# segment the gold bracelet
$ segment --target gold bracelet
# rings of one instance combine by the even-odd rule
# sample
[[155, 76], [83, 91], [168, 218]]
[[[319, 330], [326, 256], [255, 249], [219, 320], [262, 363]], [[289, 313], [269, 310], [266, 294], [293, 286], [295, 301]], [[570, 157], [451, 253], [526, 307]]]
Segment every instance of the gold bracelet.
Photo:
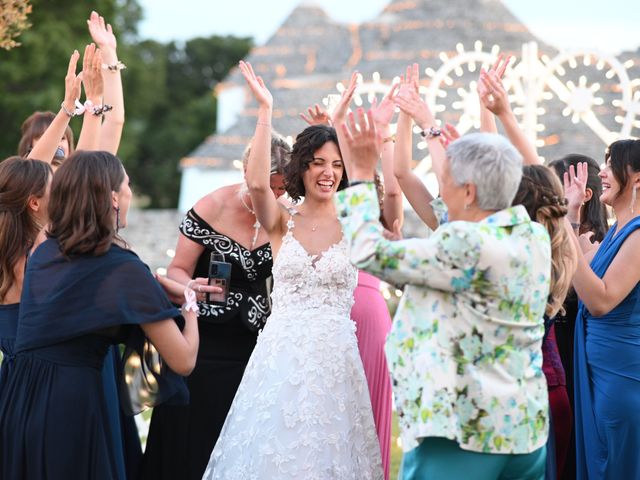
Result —
[[384, 138], [382, 143], [385, 144], [383, 143], [391, 142], [395, 143], [396, 141], [396, 136], [395, 134], [388, 137]]

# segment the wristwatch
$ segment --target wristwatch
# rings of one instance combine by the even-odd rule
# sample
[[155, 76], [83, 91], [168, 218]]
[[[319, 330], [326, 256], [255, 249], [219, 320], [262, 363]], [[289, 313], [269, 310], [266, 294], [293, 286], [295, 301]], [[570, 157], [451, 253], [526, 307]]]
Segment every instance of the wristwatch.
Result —
[[442, 132], [439, 128], [431, 126], [427, 129], [422, 130], [420, 133], [425, 139], [431, 139], [440, 136]]

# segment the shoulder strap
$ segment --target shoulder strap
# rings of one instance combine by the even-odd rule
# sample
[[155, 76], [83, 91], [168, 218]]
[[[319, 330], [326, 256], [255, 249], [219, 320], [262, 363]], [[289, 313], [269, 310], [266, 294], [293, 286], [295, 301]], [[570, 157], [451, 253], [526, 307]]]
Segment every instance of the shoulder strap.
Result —
[[288, 207], [287, 209], [289, 214], [289, 218], [287, 222], [287, 233], [289, 233], [295, 228], [295, 224], [293, 218], [294, 215], [298, 213], [293, 207]]

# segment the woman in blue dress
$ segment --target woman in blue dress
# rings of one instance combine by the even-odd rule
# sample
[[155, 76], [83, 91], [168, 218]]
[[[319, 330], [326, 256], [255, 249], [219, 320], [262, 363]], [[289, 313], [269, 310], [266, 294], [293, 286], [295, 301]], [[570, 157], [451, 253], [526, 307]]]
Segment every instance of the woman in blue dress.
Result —
[[[126, 173], [118, 158], [106, 152], [75, 152], [57, 172], [51, 186], [49, 236], [30, 257], [23, 285], [15, 344], [15, 357], [0, 386], [0, 477], [4, 479], [113, 479], [122, 477], [117, 468], [107, 411], [101, 371], [109, 346], [116, 343], [127, 344], [122, 390], [130, 401], [125, 406], [131, 412], [145, 405], [166, 401], [185, 401], [185, 385], [180, 375], [187, 375], [194, 366], [199, 341], [195, 309], [183, 309], [183, 316], [170, 302], [181, 297], [185, 288], [171, 283], [163, 289], [140, 259], [123, 245], [116, 231], [126, 225], [126, 215], [132, 196]], [[154, 355], [153, 345], [161, 357]]]
[[12, 362], [14, 354], [14, 345], [18, 319], [20, 297], [27, 256], [35, 241], [42, 226], [47, 220], [46, 214], [49, 189], [52, 174], [50, 166], [38, 160], [28, 161], [18, 157], [11, 157], [0, 163], [0, 250], [1, 254], [0, 259], [0, 351], [2, 351], [0, 369], [0, 386], [4, 376]]
[[[603, 192], [600, 200], [613, 209], [617, 222], [609, 231], [598, 248], [589, 242], [589, 234], [579, 237], [583, 252], [573, 282], [580, 300], [575, 334], [574, 361], [577, 479], [607, 479], [640, 478], [640, 381], [640, 268], [640, 203], [637, 192], [640, 187], [640, 140], [619, 140], [610, 145], [606, 155], [606, 164], [601, 173]], [[566, 192], [572, 212], [570, 218], [573, 225], [579, 226], [579, 212], [587, 176], [586, 164], [578, 168], [577, 177], [573, 172], [565, 176]]]

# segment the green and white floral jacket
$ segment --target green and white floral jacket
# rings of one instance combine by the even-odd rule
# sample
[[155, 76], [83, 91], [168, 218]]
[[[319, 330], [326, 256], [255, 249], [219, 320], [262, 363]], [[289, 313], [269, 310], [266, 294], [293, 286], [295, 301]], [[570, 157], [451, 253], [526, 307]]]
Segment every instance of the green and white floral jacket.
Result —
[[532, 452], [545, 444], [548, 432], [548, 393], [542, 366], [543, 316], [548, 295], [551, 269], [549, 236], [544, 226], [531, 221], [524, 207], [518, 206], [500, 211], [479, 222], [452, 221], [441, 226], [427, 239], [409, 239], [395, 242], [384, 239], [379, 221], [379, 207], [374, 186], [363, 184], [339, 192], [336, 198], [338, 215], [350, 248], [351, 260], [357, 267], [396, 285], [406, 285], [386, 346], [404, 451], [414, 449], [422, 437], [445, 437], [456, 441], [465, 450], [490, 453], [520, 454]]

